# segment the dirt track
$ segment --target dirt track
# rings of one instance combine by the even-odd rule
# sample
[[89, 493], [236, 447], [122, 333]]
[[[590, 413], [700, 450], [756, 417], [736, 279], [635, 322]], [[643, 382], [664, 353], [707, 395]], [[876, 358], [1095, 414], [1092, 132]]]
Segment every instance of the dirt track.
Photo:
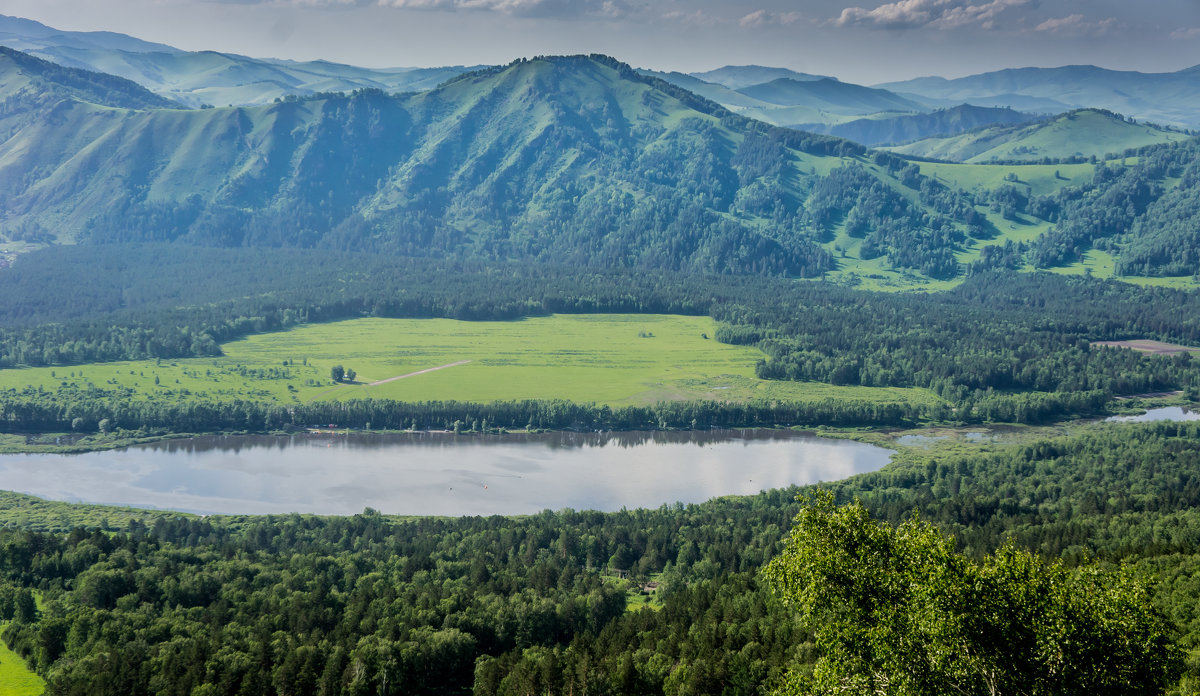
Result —
[[472, 362], [471, 360], [462, 360], [456, 362], [409, 373], [369, 383], [365, 386], [376, 386], [402, 379], [432, 372], [452, 367], [466, 364]]

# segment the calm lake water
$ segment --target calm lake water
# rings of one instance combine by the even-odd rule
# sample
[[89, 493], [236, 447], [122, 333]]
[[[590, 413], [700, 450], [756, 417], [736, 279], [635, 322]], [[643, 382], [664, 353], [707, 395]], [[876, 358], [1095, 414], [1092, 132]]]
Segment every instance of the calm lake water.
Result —
[[368, 506], [389, 514], [446, 515], [522, 514], [562, 508], [614, 510], [683, 502], [701, 502], [715, 496], [753, 494], [765, 489], [840, 479], [884, 466], [892, 452], [875, 446], [787, 431], [723, 431], [694, 432], [562, 433], [461, 436], [443, 433], [263, 436], [214, 436], [164, 442], [118, 450], [72, 455], [0, 455], [0, 488], [57, 500], [142, 506], [208, 513], [247, 514], [296, 512], [353, 515]]
[[1177, 406], [1151, 409], [1140, 415], [1128, 416], [1113, 416], [1104, 420], [1111, 422], [1141, 422], [1164, 421], [1185, 421], [1200, 420], [1200, 413], [1184, 409]]

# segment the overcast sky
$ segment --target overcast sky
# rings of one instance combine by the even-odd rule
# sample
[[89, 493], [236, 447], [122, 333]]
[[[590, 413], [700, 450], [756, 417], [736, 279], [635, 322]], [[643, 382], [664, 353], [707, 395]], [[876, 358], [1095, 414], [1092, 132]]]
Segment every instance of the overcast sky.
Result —
[[732, 64], [769, 64], [869, 84], [930, 74], [951, 77], [1007, 67], [1048, 66], [1089, 63], [1116, 69], [1172, 71], [1200, 63], [1200, 0], [901, 0], [885, 3], [867, 0], [567, 0], [0, 0], [0, 13], [30, 18], [61, 29], [116, 31], [190, 50], [212, 49], [262, 57], [329, 60], [376, 67], [495, 63], [541, 54], [604, 52], [639, 67], [690, 72]]

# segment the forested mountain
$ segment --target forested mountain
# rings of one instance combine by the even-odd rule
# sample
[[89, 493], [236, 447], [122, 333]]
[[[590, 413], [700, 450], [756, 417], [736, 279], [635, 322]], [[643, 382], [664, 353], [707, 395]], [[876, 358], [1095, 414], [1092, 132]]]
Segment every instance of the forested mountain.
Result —
[[1182, 141], [1192, 137], [1186, 133], [1145, 124], [1134, 123], [1117, 114], [1094, 109], [1081, 109], [1029, 124], [1003, 125], [982, 128], [949, 137], [933, 137], [887, 149], [899, 154], [971, 163], [1055, 160], [1098, 157], [1156, 144]]
[[[988, 234], [979, 217], [954, 191], [915, 175], [900, 183], [902, 163], [843, 140], [771, 127], [747, 119], [604, 56], [531, 59], [462, 76], [431, 92], [392, 96], [376, 90], [292, 100], [254, 108], [137, 111], [103, 108], [78, 98], [55, 105], [52, 119], [35, 94], [20, 97], [30, 103], [0, 122], [12, 136], [0, 145], [0, 193], [7, 205], [6, 236], [95, 243], [178, 239], [207, 245], [320, 247], [427, 256], [549, 260], [589, 265], [637, 266], [815, 276], [834, 266], [822, 243], [843, 218], [853, 221], [853, 234], [870, 237], [873, 256], [941, 278], [959, 273], [952, 250], [968, 236]], [[23, 83], [62, 70], [48, 63], [28, 60], [0, 74], [0, 85]], [[924, 185], [931, 191], [918, 203], [902, 191]]]
[[1087, 64], [1054, 68], [1030, 68], [1008, 69], [949, 80], [939, 77], [925, 77], [906, 81], [885, 83], [876, 86], [906, 95], [986, 106], [1004, 106], [1027, 111], [1062, 111], [1072, 108], [1102, 108], [1143, 120], [1190, 128], [1200, 128], [1200, 94], [1195, 87], [1200, 71], [1200, 66], [1169, 73], [1149, 73], [1109, 70]]
[[880, 116], [863, 118], [835, 124], [814, 123], [797, 126], [802, 129], [842, 137], [872, 147], [883, 145], [899, 144], [937, 136], [949, 136], [993, 125], [1025, 123], [1034, 120], [1036, 116], [1006, 108], [989, 108], [963, 104], [957, 106], [926, 113], [892, 116]]
[[1147, 149], [1132, 166], [1098, 166], [1092, 184], [1064, 189], [1054, 196], [1013, 199], [1017, 208], [1056, 222], [1054, 228], [1034, 241], [1029, 253], [1030, 261], [1041, 268], [1076, 262], [1089, 248], [1099, 248], [1115, 255], [1117, 274], [1157, 276], [1180, 276], [1200, 273], [1200, 240], [1196, 237], [1200, 224], [1200, 140], [1193, 138], [1182, 143]]

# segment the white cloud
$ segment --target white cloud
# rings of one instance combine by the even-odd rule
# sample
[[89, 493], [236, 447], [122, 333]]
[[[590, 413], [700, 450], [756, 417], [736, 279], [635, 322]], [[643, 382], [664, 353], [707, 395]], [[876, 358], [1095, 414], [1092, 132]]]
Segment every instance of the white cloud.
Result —
[[713, 26], [722, 22], [719, 19], [701, 10], [687, 11], [677, 10], [663, 13], [660, 17], [668, 22], [679, 24], [686, 24], [702, 26]]
[[1082, 14], [1074, 14], [1069, 16], [1048, 19], [1034, 27], [1034, 31], [1085, 36], [1102, 36], [1117, 28], [1118, 22], [1114, 17], [1096, 21], [1087, 20]]
[[1200, 27], [1191, 27], [1189, 28], [1181, 28], [1174, 31], [1170, 34], [1170, 38], [1177, 40], [1187, 40], [1200, 38]]
[[840, 27], [859, 26], [890, 29], [902, 29], [926, 27], [950, 29], [971, 25], [976, 25], [988, 29], [993, 28], [998, 17], [1008, 9], [1028, 4], [1032, 0], [989, 0], [983, 3], [976, 0], [899, 0], [870, 9], [859, 7], [846, 7], [840, 15], [832, 20], [833, 24]]
[[434, 11], [473, 11], [494, 12], [512, 15], [613, 18], [629, 15], [633, 10], [626, 0], [202, 0], [206, 2], [237, 4], [252, 4], [281, 7], [301, 7], [330, 8], [355, 6], [359, 7], [374, 6], [389, 8]]
[[739, 24], [743, 27], [752, 28], [756, 28], [764, 26], [774, 26], [792, 24], [803, 19], [804, 15], [799, 12], [774, 13], [764, 9], [759, 9], [745, 15], [739, 20]]

